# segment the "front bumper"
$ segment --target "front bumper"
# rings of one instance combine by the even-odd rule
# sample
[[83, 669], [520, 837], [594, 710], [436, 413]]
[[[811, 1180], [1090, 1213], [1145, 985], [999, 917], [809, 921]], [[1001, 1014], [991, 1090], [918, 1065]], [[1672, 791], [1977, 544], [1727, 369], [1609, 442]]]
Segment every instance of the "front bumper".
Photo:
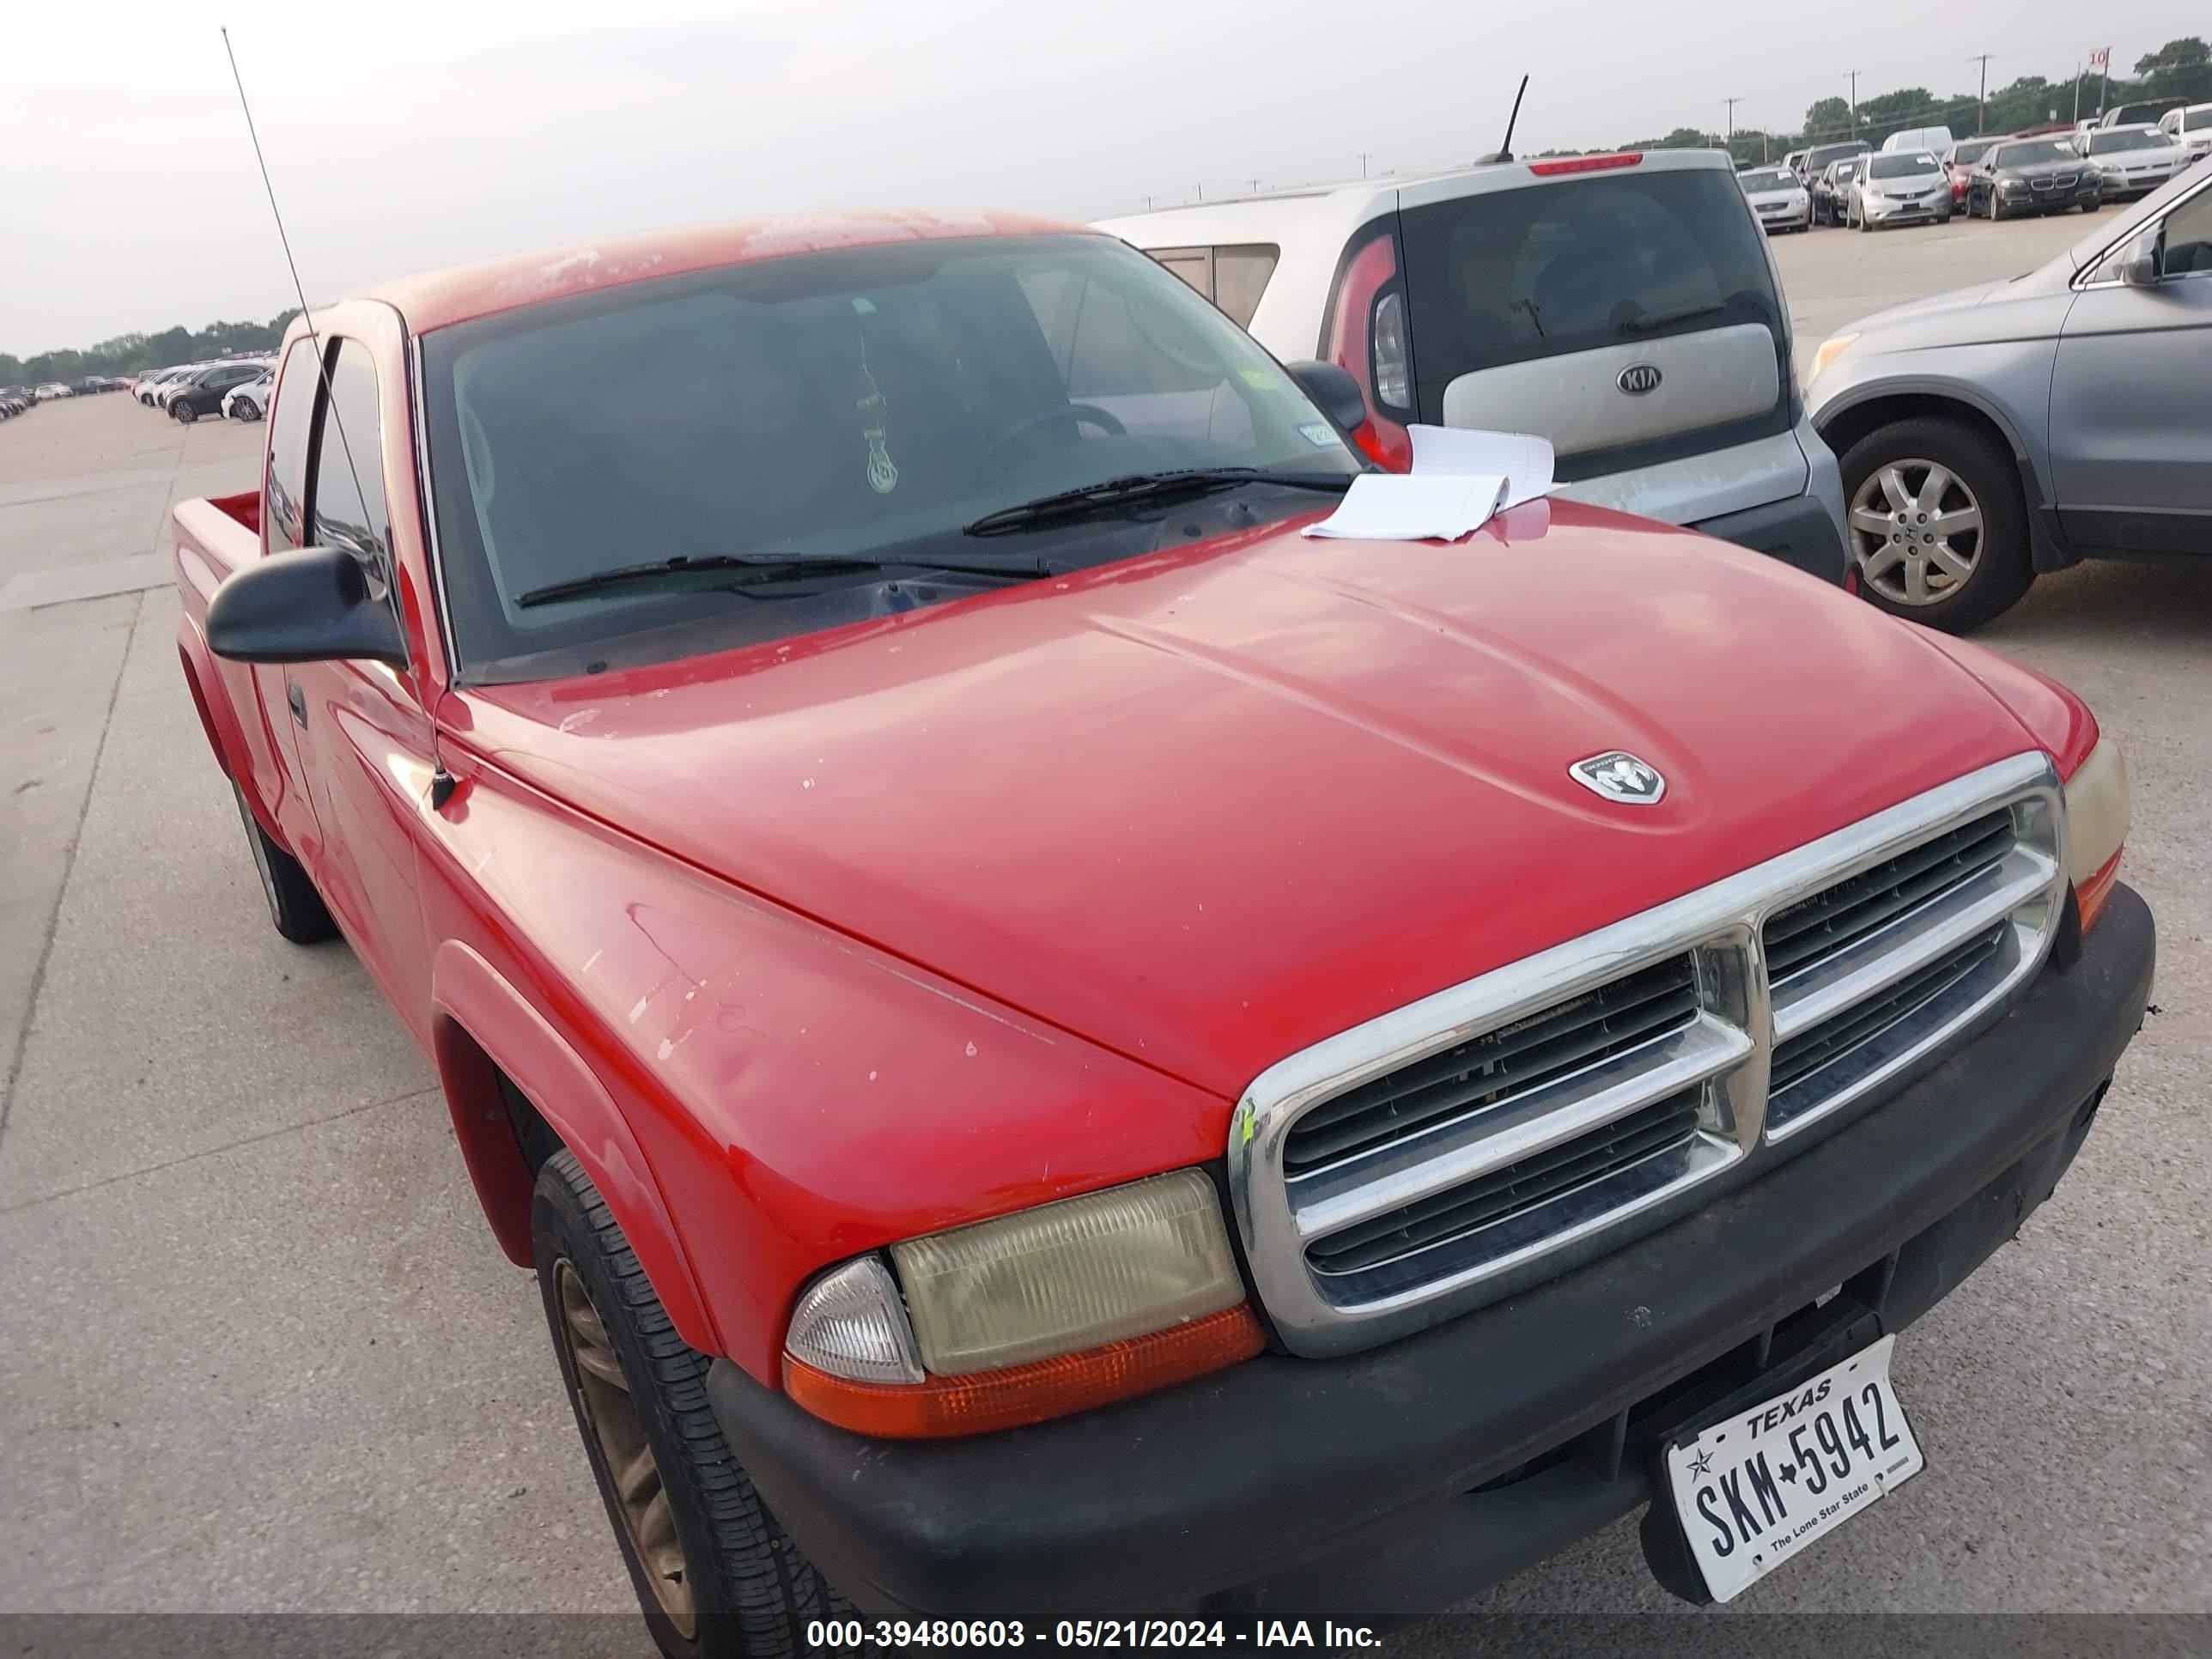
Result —
[[1442, 1606], [1521, 1570], [1646, 1502], [1668, 1432], [1714, 1398], [1790, 1370], [1844, 1303], [1863, 1329], [1899, 1330], [1959, 1285], [2051, 1190], [2080, 1146], [2116, 1061], [2140, 1024], [2154, 972], [2154, 926], [2141, 898], [2122, 886], [2071, 962], [2052, 961], [1997, 1023], [1905, 1089], [1742, 1188], [1625, 1250], [1416, 1336], [1339, 1360], [1268, 1355], [1202, 1380], [1107, 1409], [1000, 1435], [933, 1443], [872, 1441], [828, 1426], [718, 1359], [708, 1394], [732, 1448], [781, 1522], [834, 1583], [870, 1610], [1041, 1616], [1145, 1610], [1407, 1612]]
[[1920, 222], [1935, 222], [1949, 218], [1953, 211], [1948, 192], [1925, 201], [1902, 203], [1883, 203], [1869, 204], [1862, 210], [1869, 223], [1880, 226]]

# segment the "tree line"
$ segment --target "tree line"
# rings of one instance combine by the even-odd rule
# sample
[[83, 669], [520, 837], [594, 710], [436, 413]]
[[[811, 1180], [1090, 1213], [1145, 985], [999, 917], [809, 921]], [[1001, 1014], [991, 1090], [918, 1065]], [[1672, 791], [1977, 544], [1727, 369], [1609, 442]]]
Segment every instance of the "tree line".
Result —
[[266, 323], [216, 321], [196, 331], [176, 325], [157, 333], [127, 333], [83, 349], [48, 351], [24, 359], [0, 352], [0, 385], [35, 385], [52, 381], [69, 382], [91, 376], [126, 376], [173, 365], [240, 354], [275, 350], [297, 307], [283, 311]]
[[[1625, 150], [1681, 148], [1727, 148], [1739, 162], [1778, 161], [1788, 150], [1859, 137], [1878, 147], [1891, 133], [1923, 126], [1948, 125], [1956, 137], [2003, 133], [2076, 118], [2075, 80], [2027, 76], [1988, 93], [1985, 102], [1978, 88], [1942, 97], [1922, 87], [1903, 88], [1867, 98], [1855, 110], [1843, 96], [1823, 97], [1808, 107], [1802, 130], [1793, 132], [1738, 128], [1731, 137], [1686, 127], [1616, 147]], [[2132, 78], [2087, 71], [2081, 77], [2079, 116], [2087, 117], [2124, 103], [2174, 98], [2193, 102], [2212, 101], [2212, 48], [2200, 37], [2183, 37], [2138, 58]]]

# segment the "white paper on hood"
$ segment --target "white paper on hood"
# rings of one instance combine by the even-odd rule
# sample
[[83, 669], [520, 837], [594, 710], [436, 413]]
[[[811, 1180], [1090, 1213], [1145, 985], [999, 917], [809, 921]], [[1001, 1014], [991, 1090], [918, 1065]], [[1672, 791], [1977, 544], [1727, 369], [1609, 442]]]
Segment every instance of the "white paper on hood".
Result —
[[1355, 477], [1334, 514], [1304, 529], [1307, 537], [1381, 540], [1459, 539], [1481, 526], [1498, 511], [1507, 489], [1507, 479], [1498, 474], [1468, 476], [1447, 474], [1423, 476], [1376, 472]]
[[1424, 474], [1500, 475], [1509, 481], [1503, 507], [1510, 507], [1548, 493], [1554, 485], [1554, 450], [1549, 439], [1531, 434], [1418, 425], [1409, 427], [1413, 453], [1412, 473], [1417, 477]]

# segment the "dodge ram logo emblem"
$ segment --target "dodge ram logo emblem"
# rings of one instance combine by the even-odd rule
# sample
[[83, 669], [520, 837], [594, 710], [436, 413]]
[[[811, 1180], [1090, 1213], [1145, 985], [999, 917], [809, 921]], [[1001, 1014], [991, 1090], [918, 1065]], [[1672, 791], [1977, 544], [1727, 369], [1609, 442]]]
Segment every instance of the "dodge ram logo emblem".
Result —
[[1607, 800], [1627, 805], [1655, 805], [1662, 799], [1666, 787], [1665, 779], [1656, 769], [1631, 754], [1621, 751], [1609, 751], [1574, 763], [1568, 770], [1577, 781]]
[[1617, 385], [1624, 393], [1632, 396], [1644, 396], [1654, 391], [1662, 384], [1662, 373], [1656, 366], [1648, 362], [1638, 362], [1625, 368], [1617, 377]]

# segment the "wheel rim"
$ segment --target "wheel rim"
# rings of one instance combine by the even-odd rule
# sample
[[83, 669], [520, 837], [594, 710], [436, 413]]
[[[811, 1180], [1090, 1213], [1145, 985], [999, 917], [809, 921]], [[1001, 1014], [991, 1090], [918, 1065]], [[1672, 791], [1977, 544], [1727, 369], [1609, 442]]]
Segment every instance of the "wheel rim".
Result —
[[1861, 580], [1893, 602], [1917, 607], [1940, 603], [1960, 591], [1974, 576], [1983, 549], [1984, 518], [1979, 501], [1954, 471], [1932, 460], [1903, 458], [1876, 468], [1860, 486], [1850, 506], [1850, 522]]
[[624, 1532], [664, 1613], [686, 1640], [696, 1635], [696, 1620], [688, 1568], [665, 1486], [629, 1384], [605, 1328], [574, 1267], [565, 1258], [555, 1265], [555, 1289], [560, 1316], [559, 1339], [573, 1364], [580, 1409], [599, 1452]]

